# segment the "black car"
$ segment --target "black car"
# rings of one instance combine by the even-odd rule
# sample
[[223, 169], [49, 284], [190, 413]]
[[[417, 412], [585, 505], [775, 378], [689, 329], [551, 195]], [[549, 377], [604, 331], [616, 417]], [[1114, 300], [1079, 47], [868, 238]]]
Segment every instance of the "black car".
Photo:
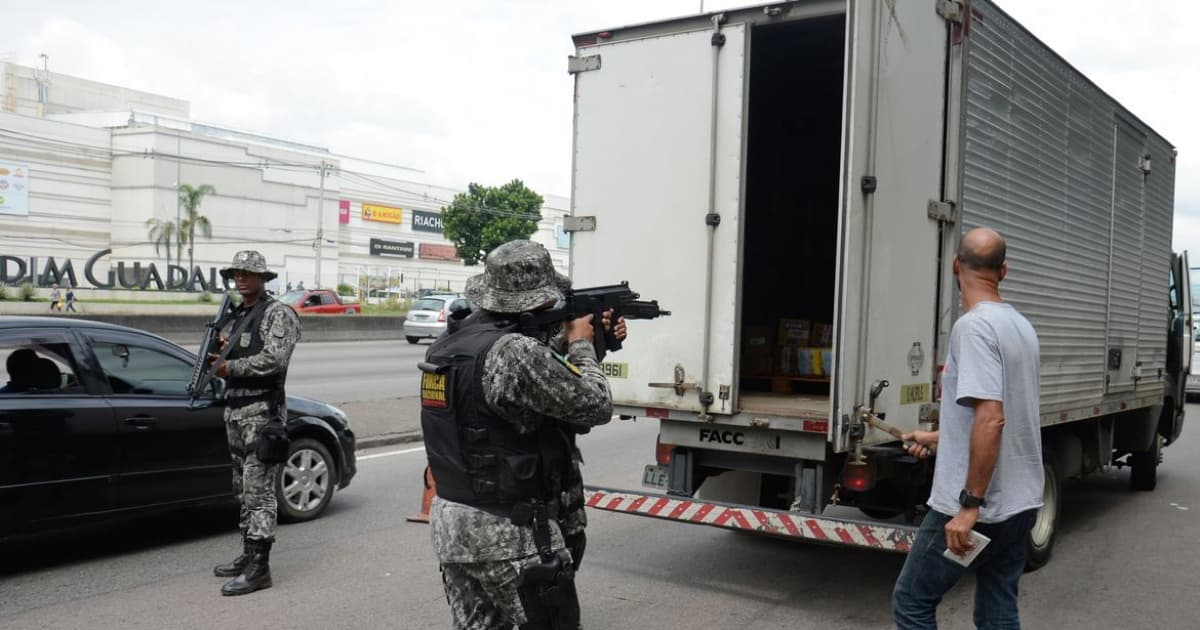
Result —
[[[215, 380], [207, 394], [193, 403], [186, 394], [195, 355], [170, 341], [135, 329], [80, 319], [0, 316], [0, 467], [0, 534], [43, 529], [89, 517], [228, 500], [232, 493], [232, 469], [224, 420], [224, 381]], [[281, 521], [313, 520], [325, 510], [336, 488], [346, 488], [356, 472], [354, 435], [342, 410], [310, 399], [287, 397], [291, 451], [275, 483]]]

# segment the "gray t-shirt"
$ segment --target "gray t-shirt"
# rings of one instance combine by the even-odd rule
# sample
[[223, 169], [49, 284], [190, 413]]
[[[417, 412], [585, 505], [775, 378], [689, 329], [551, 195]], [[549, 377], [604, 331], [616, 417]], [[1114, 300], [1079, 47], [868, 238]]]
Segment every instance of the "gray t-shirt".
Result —
[[986, 506], [980, 509], [979, 522], [992, 523], [1003, 521], [1018, 513], [1042, 506], [1043, 484], [1039, 400], [1039, 347], [1036, 334], [1030, 323], [1009, 304], [984, 301], [957, 320], [952, 330], [948, 356], [943, 377], [939, 441], [932, 489], [928, 506], [951, 517], [960, 510], [959, 493], [965, 488], [970, 454], [970, 441], [974, 418], [972, 399], [1001, 401], [1003, 405], [1005, 420], [998, 459], [985, 497]]

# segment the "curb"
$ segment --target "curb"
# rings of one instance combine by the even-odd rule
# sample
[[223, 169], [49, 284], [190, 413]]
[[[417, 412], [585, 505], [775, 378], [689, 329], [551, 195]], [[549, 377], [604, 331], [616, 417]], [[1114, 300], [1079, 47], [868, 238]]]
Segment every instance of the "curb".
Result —
[[367, 436], [357, 439], [355, 447], [356, 452], [372, 448], [389, 445], [419, 442], [423, 440], [423, 434], [419, 430], [415, 431], [394, 433], [387, 433], [379, 435]]

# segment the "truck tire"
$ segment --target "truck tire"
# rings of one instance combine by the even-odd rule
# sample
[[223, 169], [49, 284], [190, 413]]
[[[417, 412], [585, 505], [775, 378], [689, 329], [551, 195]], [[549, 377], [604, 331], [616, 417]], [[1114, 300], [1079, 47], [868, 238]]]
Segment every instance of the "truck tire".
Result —
[[1136, 491], [1152, 491], [1156, 488], [1157, 478], [1157, 468], [1161, 457], [1162, 439], [1156, 434], [1154, 440], [1154, 447], [1149, 451], [1138, 453], [1130, 453], [1129, 462], [1131, 470], [1130, 481], [1130, 489]]
[[409, 344], [416, 344], [420, 341], [420, 337], [410, 336], [406, 336], [406, 339]]
[[1044, 489], [1043, 494], [1043, 506], [1038, 511], [1034, 524], [1027, 537], [1026, 546], [1026, 571], [1034, 571], [1045, 565], [1050, 558], [1055, 539], [1060, 510], [1061, 484], [1056, 458], [1052, 452], [1043, 450]]

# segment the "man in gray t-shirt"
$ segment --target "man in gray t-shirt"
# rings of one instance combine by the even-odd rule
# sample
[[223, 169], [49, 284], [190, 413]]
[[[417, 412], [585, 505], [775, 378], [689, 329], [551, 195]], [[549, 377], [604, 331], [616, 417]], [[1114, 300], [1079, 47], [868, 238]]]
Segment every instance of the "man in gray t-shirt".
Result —
[[[1036, 334], [1029, 322], [1010, 305], [1001, 302], [998, 286], [1007, 274], [1005, 241], [992, 230], [979, 228], [964, 235], [954, 262], [965, 313], [953, 326], [942, 383], [940, 431], [906, 434], [912, 454], [925, 458], [938, 448], [928, 512], [895, 586], [893, 597], [894, 618], [899, 628], [936, 628], [936, 608], [943, 596], [967, 570], [977, 571], [975, 622], [977, 627], [1018, 627], [1017, 584], [1025, 565], [1026, 539], [1042, 501], [1043, 489], [1039, 400], [1039, 349]], [[972, 529], [992, 540], [967, 568], [941, 556], [946, 549], [964, 555], [974, 547], [969, 537]]]

